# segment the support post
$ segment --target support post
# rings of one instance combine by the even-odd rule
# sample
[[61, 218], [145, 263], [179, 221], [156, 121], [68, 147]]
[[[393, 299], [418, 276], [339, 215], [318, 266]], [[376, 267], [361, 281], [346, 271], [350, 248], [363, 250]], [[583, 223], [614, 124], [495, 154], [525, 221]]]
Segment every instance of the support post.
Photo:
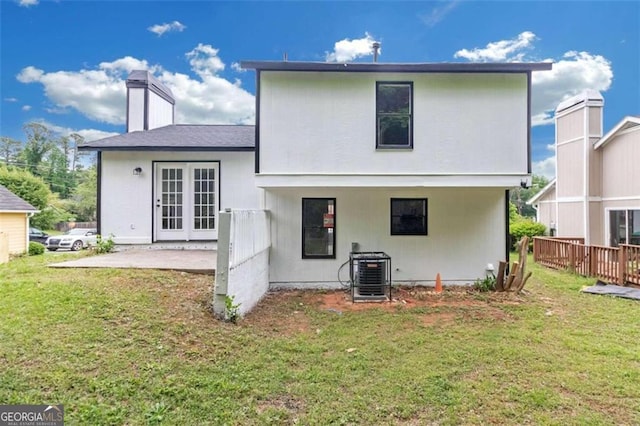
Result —
[[573, 273], [575, 273], [575, 244], [570, 242], [569, 247], [569, 271]]
[[231, 215], [232, 215], [231, 211], [220, 211], [219, 218], [217, 262], [214, 289], [213, 311], [215, 315], [224, 318], [225, 314], [225, 300], [228, 293], [229, 262], [230, 254]]
[[627, 259], [627, 248], [624, 244], [620, 244], [618, 254], [618, 284], [622, 286], [626, 286]]

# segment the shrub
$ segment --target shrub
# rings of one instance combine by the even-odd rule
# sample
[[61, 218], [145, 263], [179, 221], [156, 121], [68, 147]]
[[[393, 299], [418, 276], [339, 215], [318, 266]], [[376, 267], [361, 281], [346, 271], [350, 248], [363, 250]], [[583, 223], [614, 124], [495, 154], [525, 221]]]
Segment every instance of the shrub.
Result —
[[101, 254], [108, 253], [112, 252], [115, 246], [113, 239], [113, 235], [111, 233], [105, 240], [101, 235], [97, 235], [96, 245], [95, 249], [96, 253]]
[[546, 231], [545, 225], [527, 219], [523, 219], [511, 224], [509, 228], [509, 232], [511, 237], [511, 250], [516, 250], [516, 243], [520, 241], [524, 236], [528, 236], [530, 239], [530, 248], [533, 243], [533, 237], [538, 236], [543, 236]]
[[235, 296], [231, 296], [225, 295], [225, 320], [229, 322], [236, 323], [240, 316], [239, 310], [240, 304], [235, 304], [234, 302]]
[[28, 252], [30, 256], [39, 255], [43, 254], [45, 250], [45, 246], [39, 242], [31, 241], [29, 244]]
[[482, 279], [478, 279], [473, 283], [473, 288], [481, 292], [494, 291], [497, 279], [495, 275], [492, 273], [486, 276]]

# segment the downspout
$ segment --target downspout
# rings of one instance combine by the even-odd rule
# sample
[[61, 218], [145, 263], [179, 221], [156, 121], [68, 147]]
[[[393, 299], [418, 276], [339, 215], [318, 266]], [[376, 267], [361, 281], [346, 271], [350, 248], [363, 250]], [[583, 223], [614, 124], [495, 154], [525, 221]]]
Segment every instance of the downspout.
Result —
[[97, 233], [101, 235], [101, 207], [102, 185], [102, 151], [97, 151], [96, 167], [97, 169], [97, 194], [96, 213], [97, 229]]
[[507, 274], [509, 270], [510, 260], [510, 250], [511, 246], [510, 241], [510, 234], [509, 230], [510, 226], [510, 192], [508, 188], [505, 191], [505, 259], [507, 266]]
[[29, 232], [30, 224], [30, 218], [34, 216], [35, 213], [38, 213], [38, 211], [34, 211], [36, 212], [28, 212], [26, 216], [26, 233], [25, 237], [26, 241], [27, 254], [29, 251], [29, 236], [30, 230]]

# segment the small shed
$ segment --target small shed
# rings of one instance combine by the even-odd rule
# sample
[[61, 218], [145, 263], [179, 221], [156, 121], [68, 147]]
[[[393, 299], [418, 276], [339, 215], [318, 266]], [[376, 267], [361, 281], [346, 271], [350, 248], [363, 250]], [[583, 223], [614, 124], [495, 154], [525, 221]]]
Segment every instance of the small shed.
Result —
[[29, 216], [39, 211], [30, 204], [10, 191], [2, 185], [0, 185], [0, 264], [8, 261], [9, 254], [20, 254], [26, 252], [28, 248], [29, 234]]

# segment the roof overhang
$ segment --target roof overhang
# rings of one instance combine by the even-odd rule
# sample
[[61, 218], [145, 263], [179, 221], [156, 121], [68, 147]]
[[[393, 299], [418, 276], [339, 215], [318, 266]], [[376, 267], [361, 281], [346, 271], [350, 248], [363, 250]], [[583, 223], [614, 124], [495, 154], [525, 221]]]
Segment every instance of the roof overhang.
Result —
[[556, 183], [556, 178], [555, 178], [550, 181], [550, 182], [531, 198], [527, 201], [526, 200], [526, 204], [531, 205], [535, 204], [538, 201], [555, 187]]
[[241, 61], [240, 66], [245, 69], [254, 69], [260, 71], [288, 71], [333, 72], [383, 72], [388, 73], [392, 72], [411, 73], [523, 73], [537, 71], [552, 70], [552, 62], [528, 63], [403, 63], [380, 63], [376, 62], [366, 63], [348, 63], [314, 62], [265, 61]]
[[175, 146], [171, 147], [163, 146], [125, 146], [121, 147], [113, 146], [79, 146], [77, 150], [84, 151], [95, 151], [99, 152], [114, 151], [142, 151], [165, 152], [251, 152], [255, 151], [255, 147], [207, 147], [197, 146], [193, 147], [187, 146]]
[[255, 176], [256, 186], [263, 188], [320, 187], [385, 187], [389, 188], [412, 187], [420, 188], [431, 187], [482, 187], [509, 188], [518, 187], [524, 182], [530, 183], [531, 176], [527, 174], [459, 174], [455, 175], [435, 174], [428, 175], [408, 174], [297, 174], [293, 173], [281, 174], [268, 174], [260, 173]]
[[627, 116], [622, 120], [612, 129], [604, 136], [598, 141], [594, 145], [594, 149], [599, 149], [607, 144], [617, 136], [619, 132], [630, 129], [635, 128], [640, 128], [640, 117], [632, 116]]
[[0, 210], [0, 213], [21, 214], [26, 214], [37, 213], [41, 211], [39, 210], [35, 209], [33, 210]]

